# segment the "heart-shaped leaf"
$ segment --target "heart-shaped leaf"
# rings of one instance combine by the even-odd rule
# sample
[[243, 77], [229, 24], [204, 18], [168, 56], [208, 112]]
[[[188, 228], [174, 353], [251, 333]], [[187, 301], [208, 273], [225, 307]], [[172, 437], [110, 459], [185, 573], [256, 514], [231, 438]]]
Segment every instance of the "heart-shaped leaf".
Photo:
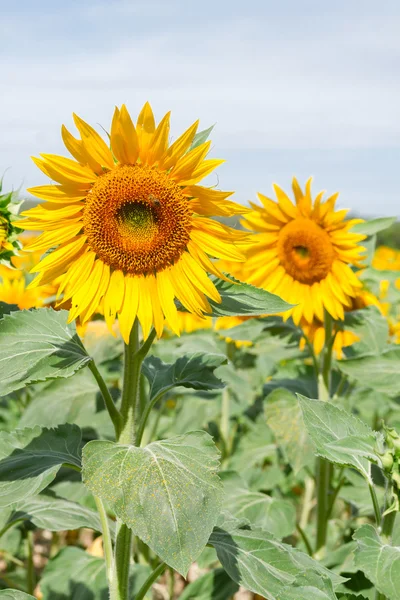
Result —
[[204, 548], [220, 511], [223, 487], [217, 473], [219, 465], [219, 453], [210, 436], [205, 431], [195, 431], [166, 440], [154, 442], [143, 448], [103, 441], [91, 441], [83, 448], [83, 479], [88, 488], [96, 495], [108, 502], [116, 515], [166, 563], [185, 576], [191, 564]]

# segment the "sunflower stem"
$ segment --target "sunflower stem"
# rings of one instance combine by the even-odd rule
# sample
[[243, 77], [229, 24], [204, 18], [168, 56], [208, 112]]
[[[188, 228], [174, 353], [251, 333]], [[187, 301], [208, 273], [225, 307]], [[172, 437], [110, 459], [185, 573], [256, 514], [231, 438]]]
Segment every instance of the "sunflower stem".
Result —
[[[129, 343], [124, 345], [124, 372], [119, 434], [117, 443], [135, 445], [135, 412], [139, 392], [141, 365], [142, 361], [137, 355], [139, 348], [139, 325], [136, 318], [130, 334]], [[129, 600], [129, 573], [132, 539], [132, 531], [118, 518], [113, 563], [113, 571], [110, 584], [110, 600]]]
[[[329, 506], [328, 498], [332, 473], [331, 466], [328, 461], [318, 456], [316, 468], [317, 496], [317, 522], [316, 545], [316, 551], [325, 546], [326, 542], [329, 514], [333, 507]], [[324, 318], [325, 338], [324, 346], [321, 357], [320, 367], [320, 371], [318, 375], [318, 391], [319, 399], [325, 401], [329, 401], [330, 397], [331, 381], [331, 371], [333, 344], [333, 320], [329, 313], [325, 310]]]
[[[136, 414], [140, 400], [140, 393], [141, 371], [143, 361], [156, 335], [153, 329], [147, 340], [141, 345], [139, 339], [139, 323], [136, 318], [130, 334], [129, 343], [124, 346], [124, 368], [122, 398], [120, 416], [118, 442], [120, 444], [138, 446], [138, 440], [136, 430]], [[129, 600], [130, 596], [129, 589], [129, 572], [132, 543], [132, 531], [118, 518], [113, 561], [113, 566], [110, 584], [110, 600]], [[147, 405], [148, 401], [142, 396], [143, 403]]]

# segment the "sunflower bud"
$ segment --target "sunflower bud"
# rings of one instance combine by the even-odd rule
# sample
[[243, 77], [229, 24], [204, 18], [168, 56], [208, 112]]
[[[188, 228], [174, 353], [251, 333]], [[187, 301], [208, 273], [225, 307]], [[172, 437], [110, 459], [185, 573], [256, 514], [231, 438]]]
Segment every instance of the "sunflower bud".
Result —
[[387, 451], [382, 455], [380, 456], [383, 468], [386, 472], [391, 472], [392, 468], [393, 468], [394, 460], [392, 452], [388, 451]]

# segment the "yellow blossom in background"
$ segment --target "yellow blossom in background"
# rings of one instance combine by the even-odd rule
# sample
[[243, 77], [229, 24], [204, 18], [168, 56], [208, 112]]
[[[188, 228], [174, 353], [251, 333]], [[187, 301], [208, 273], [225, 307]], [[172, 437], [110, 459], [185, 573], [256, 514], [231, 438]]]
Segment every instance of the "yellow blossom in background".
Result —
[[178, 299], [188, 311], [200, 317], [211, 310], [207, 296], [220, 303], [220, 295], [207, 274], [221, 275], [210, 257], [238, 261], [243, 260], [243, 254], [235, 244], [248, 236], [209, 218], [215, 216], [230, 216], [243, 212], [243, 207], [227, 199], [231, 193], [200, 186], [199, 182], [224, 161], [206, 158], [211, 142], [196, 143], [197, 121], [170, 146], [169, 141], [169, 112], [156, 127], [151, 106], [146, 102], [135, 126], [125, 106], [115, 109], [110, 132], [111, 149], [93, 128], [74, 114], [74, 121], [81, 137], [76, 138], [63, 126], [62, 131], [63, 140], [74, 160], [50, 154], [43, 154], [33, 162], [57, 184], [34, 187], [29, 191], [47, 202], [24, 213], [26, 219], [18, 224], [26, 229], [44, 232], [30, 246], [31, 250], [43, 252], [57, 246], [31, 270], [39, 274], [33, 285], [43, 285], [61, 277], [58, 294], [71, 303], [70, 320], [78, 318], [84, 325], [102, 304], [106, 322], [111, 329], [117, 315], [122, 336], [127, 343], [133, 323], [137, 315], [146, 338], [153, 323], [159, 337], [163, 332], [165, 318], [173, 332], [180, 334], [179, 321], [174, 300]]
[[212, 329], [212, 317], [199, 317], [198, 315], [187, 312], [182, 311], [178, 311], [179, 328], [181, 332], [187, 333], [191, 333], [198, 330], [207, 329]]
[[0, 302], [3, 302], [7, 304], [16, 305], [22, 310], [23, 309], [37, 308], [43, 305], [43, 299], [40, 288], [34, 289], [27, 289], [24, 277], [14, 277], [14, 270], [4, 268], [0, 274]]
[[[310, 324], [305, 319], [301, 319], [300, 326], [308, 340], [313, 345], [314, 351], [317, 355], [322, 351], [325, 341], [325, 331], [323, 322], [317, 318]], [[343, 348], [350, 346], [360, 340], [359, 337], [350, 330], [336, 328], [333, 349], [336, 356], [339, 360], [344, 357]], [[372, 305], [377, 307], [383, 315], [382, 305], [378, 298], [366, 289], [362, 289], [352, 300], [352, 306], [346, 311], [354, 310], [358, 310]], [[306, 342], [304, 336], [300, 342], [300, 348], [304, 349]]]
[[228, 330], [239, 325], [254, 317], [227, 316], [225, 317], [220, 317], [216, 319], [214, 327], [215, 331], [217, 331], [222, 339], [224, 339], [228, 343], [233, 342], [237, 348], [242, 347], [250, 347], [253, 343], [249, 340], [234, 340], [228, 336], [225, 337], [224, 330]]
[[279, 186], [274, 185], [277, 202], [258, 193], [262, 206], [251, 203], [253, 211], [242, 220], [245, 227], [258, 233], [246, 253], [246, 261], [243, 265], [244, 280], [278, 295], [288, 302], [297, 306], [285, 313], [284, 318], [291, 316], [297, 325], [303, 319], [310, 325], [316, 318], [323, 322], [325, 308], [334, 319], [344, 319], [344, 309], [350, 308], [353, 299], [362, 286], [351, 267], [360, 265], [364, 248], [359, 244], [366, 236], [350, 232], [351, 228], [361, 220], [345, 220], [348, 210], [335, 210], [336, 194], [323, 201], [323, 192], [319, 193], [313, 201], [311, 193], [311, 178], [307, 182], [304, 192], [294, 177], [292, 186], [295, 199], [294, 203]]

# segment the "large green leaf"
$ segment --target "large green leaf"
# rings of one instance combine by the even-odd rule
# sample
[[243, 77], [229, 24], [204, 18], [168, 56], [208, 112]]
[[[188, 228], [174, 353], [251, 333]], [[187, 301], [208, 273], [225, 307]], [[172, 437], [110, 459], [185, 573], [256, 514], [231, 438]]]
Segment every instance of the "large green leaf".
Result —
[[32, 596], [23, 592], [16, 590], [10, 589], [6, 589], [4, 590], [0, 590], [0, 599], [3, 600], [34, 600], [36, 599]]
[[85, 413], [93, 415], [96, 403], [96, 397], [99, 392], [98, 386], [92, 374], [87, 368], [77, 373], [67, 380], [63, 379], [51, 381], [43, 389], [35, 390], [33, 397], [29, 404], [23, 413], [19, 422], [19, 427], [32, 427], [36, 425], [40, 425], [46, 427], [53, 427], [65, 423], [78, 423], [81, 415]]
[[55, 429], [44, 429], [37, 427], [31, 429], [25, 428], [11, 433], [1, 432], [0, 437], [0, 507], [8, 506], [37, 494], [48, 486], [64, 463], [80, 467], [80, 461], [81, 431], [76, 425], [62, 425]]
[[172, 364], [165, 363], [157, 357], [153, 356], [146, 358], [143, 365], [143, 372], [150, 384], [150, 401], [160, 396], [172, 388], [181, 386], [198, 390], [213, 390], [223, 388], [224, 386], [223, 382], [214, 375], [214, 370], [221, 365], [226, 363], [227, 359], [224, 355], [204, 353], [196, 353], [183, 356]]
[[218, 516], [222, 500], [223, 486], [216, 473], [219, 466], [219, 453], [210, 436], [205, 431], [197, 431], [158, 442], [154, 442], [143, 448], [102, 441], [91, 441], [83, 448], [83, 479], [88, 488], [96, 495], [106, 500], [117, 516], [126, 524], [165, 562], [185, 576], [191, 563], [196, 559], [205, 546]]
[[70, 376], [91, 360], [80, 343], [73, 324], [67, 324], [68, 312], [42, 308], [29, 311], [20, 311], [11, 313], [0, 320], [0, 396], [6, 395], [12, 391], [17, 390], [31, 383], [60, 377], [65, 378]]
[[257, 465], [261, 465], [265, 462], [266, 458], [271, 458], [276, 456], [276, 445], [271, 431], [263, 419], [254, 423], [250, 421], [248, 424], [249, 429], [240, 436], [229, 459], [227, 468], [241, 473], [253, 466]]
[[351, 232], [354, 233], [358, 233], [370, 236], [388, 228], [392, 225], [397, 221], [397, 217], [382, 217], [378, 218], [369, 220], [362, 223], [358, 223], [352, 227]]
[[334, 587], [346, 580], [331, 572], [309, 556], [286, 544], [281, 543], [271, 534], [259, 528], [254, 528], [226, 516], [221, 518], [219, 526], [215, 527], [209, 542], [216, 549], [218, 557], [223, 567], [232, 579], [252, 592], [257, 593], [271, 600], [286, 600], [285, 591], [295, 584], [297, 578], [304, 573], [310, 573], [310, 583], [314, 588], [320, 577], [321, 585], [325, 578], [330, 578]]
[[371, 462], [380, 463], [375, 447], [381, 441], [377, 434], [366, 424], [354, 416], [328, 402], [317, 400], [312, 400], [299, 395], [299, 401], [303, 414], [304, 421], [308, 432], [315, 445], [318, 454], [331, 462], [354, 467], [371, 483]]
[[388, 321], [374, 305], [363, 309], [346, 313], [343, 327], [350, 330], [356, 334], [360, 340], [346, 349], [346, 356], [352, 356], [374, 354], [379, 354], [388, 347], [389, 332]]
[[216, 569], [200, 577], [188, 586], [187, 586], [179, 597], [179, 600], [225, 600], [233, 596], [238, 591], [239, 587], [227, 574], [223, 569]]
[[339, 369], [353, 380], [359, 383], [364, 387], [368, 387], [392, 397], [397, 397], [400, 393], [400, 379], [399, 375], [400, 353], [400, 348], [394, 347], [378, 355], [370, 356], [364, 356], [341, 361], [338, 364]]
[[314, 572], [309, 570], [297, 576], [293, 584], [285, 589], [281, 596], [279, 596], [279, 600], [337, 600], [337, 597], [334, 591], [331, 579], [327, 577], [322, 577]]
[[224, 316], [257, 316], [265, 314], [281, 313], [289, 310], [292, 306], [277, 296], [266, 291], [245, 283], [239, 281], [230, 276], [235, 283], [225, 281], [212, 276], [212, 278], [217, 289], [221, 296], [221, 304], [209, 299], [212, 310], [211, 316], [217, 317]]
[[[50, 494], [41, 494], [35, 497], [27, 499], [17, 504], [15, 508], [15, 513], [12, 518], [23, 518], [30, 521], [39, 528], [52, 531], [71, 530], [78, 529], [82, 527], [90, 528], [96, 531], [102, 532], [102, 528], [98, 513], [84, 506]], [[110, 521], [110, 528], [114, 529], [113, 522]]]
[[367, 577], [388, 600], [399, 600], [400, 594], [400, 546], [391, 546], [381, 540], [375, 528], [370, 525], [364, 525], [355, 532], [353, 537], [357, 541], [358, 547], [355, 553], [355, 558], [356, 566], [365, 573]]
[[220, 474], [224, 484], [225, 492], [224, 508], [235, 517], [239, 519], [247, 519], [252, 525], [261, 527], [270, 532], [279, 539], [290, 535], [296, 529], [296, 513], [294, 505], [290, 502], [286, 500], [274, 498], [263, 493], [251, 491], [238, 473], [228, 471]]
[[[108, 600], [109, 596], [104, 559], [93, 556], [78, 547], [68, 547], [63, 549], [53, 558], [49, 561], [44, 570], [40, 583], [40, 587], [43, 594], [43, 600]], [[132, 594], [136, 594], [147, 578], [151, 570], [148, 566], [140, 565], [134, 565], [130, 574], [130, 585]]]
[[268, 395], [265, 401], [265, 412], [268, 425], [274, 434], [278, 444], [284, 453], [290, 465], [296, 474], [303, 466], [311, 466], [314, 462], [314, 456], [313, 447], [305, 427], [300, 406], [295, 395], [283, 388], [277, 388]]

